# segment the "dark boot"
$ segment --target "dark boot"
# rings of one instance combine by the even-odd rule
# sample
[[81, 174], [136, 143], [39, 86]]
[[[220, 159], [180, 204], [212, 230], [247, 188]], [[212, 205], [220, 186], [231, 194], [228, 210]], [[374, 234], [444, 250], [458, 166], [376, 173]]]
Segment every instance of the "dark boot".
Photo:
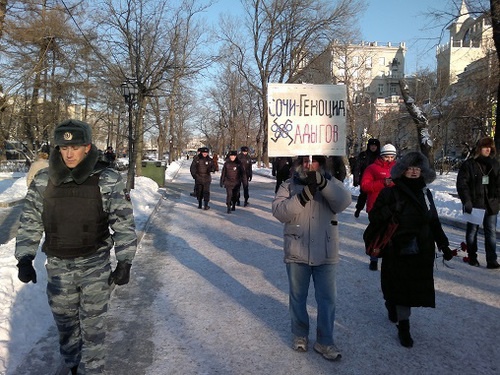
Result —
[[397, 325], [398, 329], [398, 335], [401, 345], [409, 348], [413, 346], [413, 340], [410, 334], [410, 329], [409, 320], [400, 320]]
[[391, 322], [396, 323], [397, 323], [397, 313], [396, 306], [387, 302], [385, 302], [385, 306], [388, 312], [388, 318]]
[[231, 205], [227, 205], [227, 212], [228, 214], [231, 213]]
[[77, 375], [78, 366], [75, 366], [70, 369], [71, 370], [71, 374], [73, 375]]
[[202, 200], [198, 200], [199, 203], [198, 208], [198, 209], [202, 209]]
[[235, 202], [232, 202], [231, 210], [234, 211], [235, 211]]
[[477, 253], [469, 253], [468, 256], [468, 263], [469, 265], [479, 267], [480, 265], [477, 259]]
[[206, 200], [204, 203], [204, 210], [208, 210], [211, 208], [208, 206], [208, 202]]
[[248, 200], [245, 200], [244, 203], [244, 207], [247, 207], [249, 203], [248, 204]]
[[240, 206], [240, 200], [237, 200], [236, 205], [239, 206]]

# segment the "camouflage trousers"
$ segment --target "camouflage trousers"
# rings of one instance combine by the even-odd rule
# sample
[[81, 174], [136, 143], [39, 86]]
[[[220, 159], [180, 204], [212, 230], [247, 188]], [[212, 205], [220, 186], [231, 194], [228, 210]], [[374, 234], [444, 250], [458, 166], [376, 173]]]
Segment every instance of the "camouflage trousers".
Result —
[[79, 373], [90, 374], [103, 374], [105, 359], [105, 349], [104, 344], [106, 328], [105, 320], [111, 289], [107, 282], [111, 271], [109, 253], [105, 251], [94, 254], [90, 256], [70, 259], [62, 259], [54, 257], [47, 257], [46, 267], [48, 279], [47, 289], [48, 301], [58, 329], [59, 335], [60, 352], [68, 368], [79, 365]]

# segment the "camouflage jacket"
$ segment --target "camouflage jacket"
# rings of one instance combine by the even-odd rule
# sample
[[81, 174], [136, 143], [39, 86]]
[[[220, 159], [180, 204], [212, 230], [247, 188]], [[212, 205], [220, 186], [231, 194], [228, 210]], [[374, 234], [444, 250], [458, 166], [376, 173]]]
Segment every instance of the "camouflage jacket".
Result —
[[99, 185], [102, 198], [103, 208], [108, 215], [108, 220], [111, 231], [111, 236], [107, 238], [105, 244], [99, 248], [98, 252], [109, 251], [113, 246], [117, 260], [131, 264], [136, 252], [137, 242], [132, 204], [125, 196], [125, 184], [119, 173], [98, 160], [97, 149], [94, 145], [86, 158], [90, 168], [85, 176], [72, 174], [67, 169], [59, 174], [57, 169], [61, 170], [61, 158], [57, 148], [51, 155], [50, 160], [51, 164], [48, 169], [41, 170], [35, 177], [27, 192], [22, 213], [20, 219], [20, 226], [17, 234], [15, 256], [18, 260], [25, 257], [34, 259], [44, 231], [42, 217], [44, 192], [48, 182], [49, 178], [54, 182], [54, 174], [59, 179], [58, 183], [66, 183], [72, 181], [78, 182], [78, 180], [100, 172]]

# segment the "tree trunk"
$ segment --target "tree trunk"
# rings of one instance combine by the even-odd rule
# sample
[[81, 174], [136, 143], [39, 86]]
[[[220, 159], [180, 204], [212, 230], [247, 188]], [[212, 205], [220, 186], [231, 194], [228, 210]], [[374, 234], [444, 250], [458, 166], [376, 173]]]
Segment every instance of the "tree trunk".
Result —
[[400, 80], [399, 82], [402, 94], [407, 110], [417, 126], [417, 134], [420, 150], [429, 160], [432, 166], [433, 164], [432, 146], [433, 144], [430, 135], [428, 127], [428, 121], [424, 113], [415, 103], [414, 99], [410, 96], [408, 86], [404, 80]]
[[[492, 19], [493, 39], [495, 46], [498, 59], [497, 60], [500, 68], [500, 0], [490, 0], [491, 14]], [[495, 134], [494, 136], [496, 149], [500, 151], [500, 110], [499, 106], [500, 98], [500, 83], [499, 81], [497, 92], [497, 101], [495, 117]]]

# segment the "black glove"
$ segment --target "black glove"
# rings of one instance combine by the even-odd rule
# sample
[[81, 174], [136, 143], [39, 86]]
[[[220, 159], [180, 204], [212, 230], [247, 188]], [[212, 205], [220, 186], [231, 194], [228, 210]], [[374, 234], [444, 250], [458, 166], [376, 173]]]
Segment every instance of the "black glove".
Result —
[[305, 186], [300, 194], [298, 194], [299, 199], [301, 204], [305, 207], [306, 203], [313, 199], [314, 195], [312, 194], [311, 193], [309, 186]]
[[308, 172], [307, 173], [307, 185], [312, 196], [314, 197], [315, 194], [318, 188], [317, 174], [321, 176], [318, 172], [314, 171], [310, 171]]
[[130, 264], [123, 262], [118, 262], [116, 267], [115, 269], [110, 275], [108, 279], [108, 283], [110, 286], [113, 282], [117, 285], [123, 285], [128, 283], [129, 281], [131, 264]]
[[443, 254], [443, 258], [447, 261], [451, 260], [453, 257], [454, 256], [452, 251], [447, 245], [446, 247], [442, 247], [441, 250]]
[[469, 201], [464, 204], [464, 209], [465, 213], [471, 214], [472, 212], [473, 207], [472, 202]]
[[324, 187], [326, 187], [327, 182], [324, 176], [320, 173], [316, 171], [315, 174], [317, 185], [320, 191], [324, 189]]
[[31, 280], [33, 283], [37, 283], [37, 278], [35, 269], [33, 268], [32, 261], [33, 260], [28, 257], [27, 257], [20, 259], [17, 265], [18, 269], [19, 269], [18, 276], [19, 280], [23, 282], [24, 283], [29, 283]]

